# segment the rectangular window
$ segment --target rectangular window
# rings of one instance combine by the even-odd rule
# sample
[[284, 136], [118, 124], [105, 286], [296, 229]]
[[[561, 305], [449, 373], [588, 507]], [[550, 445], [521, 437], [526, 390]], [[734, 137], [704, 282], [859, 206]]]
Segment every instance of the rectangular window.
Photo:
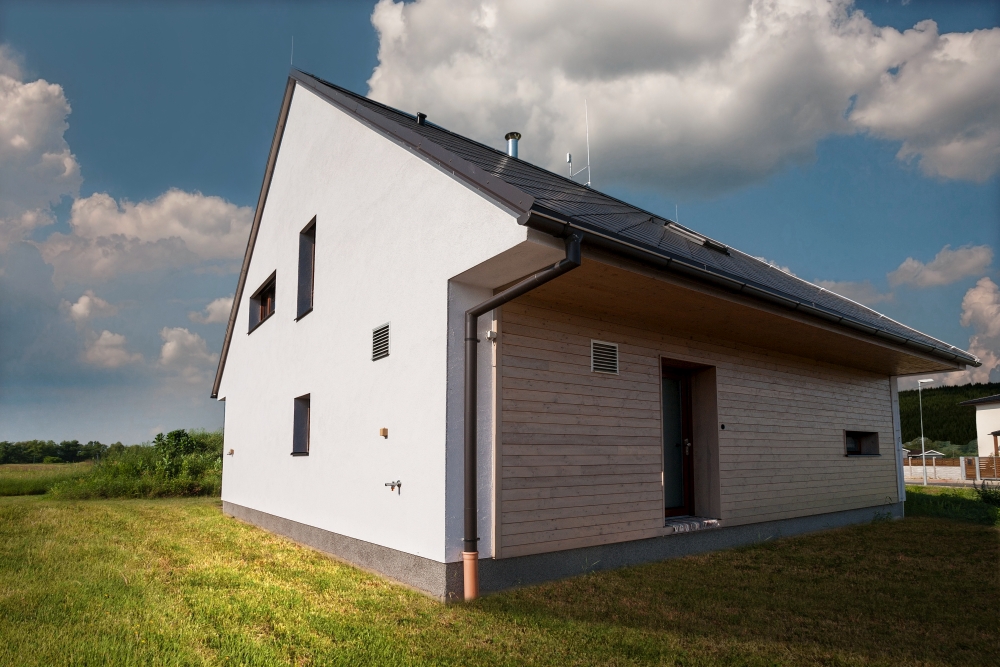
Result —
[[299, 235], [298, 293], [296, 320], [301, 318], [313, 310], [315, 267], [315, 240], [316, 220], [315, 216]]
[[870, 456], [879, 454], [878, 432], [845, 431], [845, 452], [847, 456]]
[[272, 273], [267, 279], [250, 298], [249, 331], [252, 331], [275, 312], [276, 277], [276, 273]]
[[310, 442], [310, 395], [308, 394], [294, 399], [294, 416], [292, 456], [306, 456], [309, 454]]
[[390, 325], [387, 323], [378, 327], [373, 330], [372, 347], [372, 360], [375, 361], [389, 356], [390, 350]]

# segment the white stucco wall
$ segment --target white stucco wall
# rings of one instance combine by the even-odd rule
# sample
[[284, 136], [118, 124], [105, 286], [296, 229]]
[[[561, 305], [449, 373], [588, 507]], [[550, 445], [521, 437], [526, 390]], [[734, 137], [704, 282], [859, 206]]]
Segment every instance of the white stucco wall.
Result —
[[993, 436], [989, 435], [992, 432], [1000, 430], [1000, 403], [996, 403], [976, 406], [976, 419], [978, 446], [978, 450], [979, 456], [990, 456], [994, 455], [994, 443]]
[[[224, 459], [223, 500], [366, 541], [440, 561], [461, 559], [461, 394], [462, 312], [492, 294], [491, 287], [517, 277], [498, 275], [492, 286], [480, 278], [463, 285], [460, 275], [504, 251], [536, 247], [512, 215], [401, 146], [380, 135], [300, 86], [295, 92], [259, 232], [219, 394], [226, 402], [226, 447], [236, 451]], [[492, 480], [490, 344], [481, 344], [480, 453], [481, 554], [490, 554]], [[315, 309], [299, 322], [294, 321], [299, 232], [316, 215]], [[309, 457], [290, 457], [294, 397], [311, 393], [311, 449]], [[247, 335], [250, 295], [276, 270], [276, 314]], [[371, 329], [391, 322], [391, 354], [387, 359], [371, 362]], [[402, 479], [402, 494], [392, 493], [383, 483]], [[483, 332], [491, 325], [489, 315], [481, 318]], [[377, 435], [381, 426], [389, 429], [388, 440]]]

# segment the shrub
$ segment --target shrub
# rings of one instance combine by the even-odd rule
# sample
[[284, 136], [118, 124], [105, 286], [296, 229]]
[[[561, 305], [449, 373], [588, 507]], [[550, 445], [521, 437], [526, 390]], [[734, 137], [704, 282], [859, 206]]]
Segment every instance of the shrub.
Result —
[[221, 491], [222, 453], [223, 436], [221, 431], [213, 432], [176, 430], [165, 434], [158, 434], [151, 445], [112, 446], [88, 476], [82, 479], [56, 484], [51, 491], [54, 496], [63, 498], [158, 497], [178, 496], [219, 495]]
[[974, 484], [974, 488], [977, 495], [982, 502], [996, 507], [1000, 507], [1000, 487], [996, 484], [990, 485], [985, 480], [979, 485]]
[[55, 456], [45, 456], [41, 462], [47, 464], [51, 464], [64, 463], [63, 459]]

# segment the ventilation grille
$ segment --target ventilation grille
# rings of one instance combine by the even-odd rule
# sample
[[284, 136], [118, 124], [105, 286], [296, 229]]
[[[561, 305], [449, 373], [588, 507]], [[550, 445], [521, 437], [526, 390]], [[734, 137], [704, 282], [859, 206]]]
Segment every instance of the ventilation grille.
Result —
[[372, 360], [375, 361], [389, 356], [390, 348], [390, 325], [387, 323], [373, 330], [372, 347]]
[[592, 340], [591, 343], [591, 372], [615, 374], [619, 374], [618, 357], [618, 344]]

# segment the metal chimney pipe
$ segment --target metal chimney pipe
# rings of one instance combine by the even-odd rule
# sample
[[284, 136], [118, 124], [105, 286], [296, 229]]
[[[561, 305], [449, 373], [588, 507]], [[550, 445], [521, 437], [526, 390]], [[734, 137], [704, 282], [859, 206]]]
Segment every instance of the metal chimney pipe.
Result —
[[518, 141], [521, 137], [521, 134], [517, 132], [509, 132], [504, 136], [508, 143], [507, 146], [507, 152], [510, 157], [518, 158]]

